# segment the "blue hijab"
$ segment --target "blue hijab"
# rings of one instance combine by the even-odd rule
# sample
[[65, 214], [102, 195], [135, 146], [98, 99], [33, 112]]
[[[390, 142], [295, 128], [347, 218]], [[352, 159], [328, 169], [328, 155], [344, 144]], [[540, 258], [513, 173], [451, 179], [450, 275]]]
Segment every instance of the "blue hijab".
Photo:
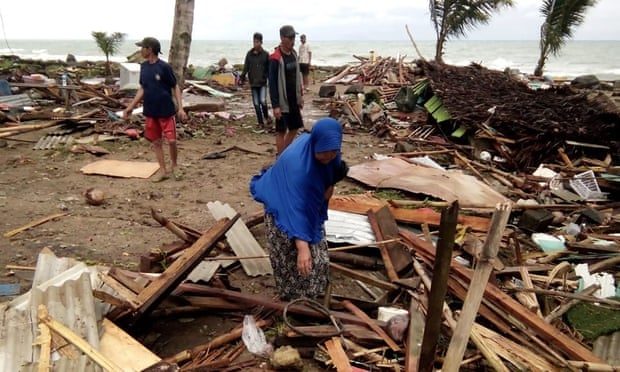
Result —
[[[324, 196], [326, 189], [334, 183], [335, 172], [341, 161], [340, 154], [342, 139], [342, 127], [337, 121], [331, 118], [324, 118], [317, 121], [310, 134], [302, 134], [281, 154], [275, 164], [259, 175], [253, 177], [250, 183], [250, 192], [255, 200], [264, 204], [266, 212], [273, 215], [278, 228], [287, 234], [290, 239], [300, 239], [316, 245], [322, 238], [322, 226], [327, 217], [327, 202]], [[337, 150], [339, 155], [328, 164], [323, 164], [315, 159], [314, 153]]]

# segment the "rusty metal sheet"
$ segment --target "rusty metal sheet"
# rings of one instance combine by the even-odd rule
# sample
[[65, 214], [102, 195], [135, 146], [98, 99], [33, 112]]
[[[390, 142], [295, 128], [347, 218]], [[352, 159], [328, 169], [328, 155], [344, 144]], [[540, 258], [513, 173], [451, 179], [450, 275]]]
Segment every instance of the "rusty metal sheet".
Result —
[[380, 188], [390, 188], [429, 195], [450, 202], [456, 200], [463, 205], [486, 205], [493, 206], [498, 203], [508, 201], [505, 197], [485, 184], [479, 181], [474, 177], [465, 174], [459, 171], [446, 171], [414, 165], [398, 158], [392, 158], [368, 162], [351, 167], [348, 176], [370, 186]]
[[[266, 256], [267, 254], [260, 245], [245, 224], [239, 219], [225, 235], [232, 249], [235, 253], [237, 257], [247, 257]], [[250, 276], [256, 276], [269, 274], [273, 274], [270, 262], [268, 258], [256, 258], [254, 259], [248, 259], [240, 260], [242, 266], [246, 274]], [[227, 217], [230, 218], [234, 217], [237, 213], [229, 204], [223, 204], [219, 201], [207, 203], [208, 209], [215, 219], [219, 219]]]

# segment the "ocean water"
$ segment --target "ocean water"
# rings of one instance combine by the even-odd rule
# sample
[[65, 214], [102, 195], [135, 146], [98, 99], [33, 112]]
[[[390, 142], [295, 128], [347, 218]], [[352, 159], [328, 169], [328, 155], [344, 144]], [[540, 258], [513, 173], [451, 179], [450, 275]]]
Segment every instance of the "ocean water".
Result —
[[[456, 65], [467, 65], [474, 61], [492, 69], [503, 70], [508, 67], [532, 74], [538, 59], [539, 48], [537, 40], [519, 41], [492, 41], [450, 40], [446, 45], [444, 59], [448, 63]], [[551, 56], [546, 64], [545, 75], [557, 78], [569, 78], [585, 74], [594, 74], [604, 80], [620, 80], [620, 40], [618, 41], [568, 41], [558, 57]], [[318, 65], [338, 66], [357, 62], [353, 55], [368, 56], [370, 51], [374, 50], [377, 56], [394, 57], [406, 55], [406, 62], [418, 57], [409, 41], [309, 41], [313, 54], [313, 64]], [[93, 40], [10, 40], [0, 42], [0, 55], [14, 54], [24, 58], [50, 60], [65, 60], [67, 53], [75, 55], [78, 61], [91, 60], [91, 62], [105, 59]], [[191, 48], [190, 63], [197, 66], [207, 66], [217, 62], [220, 58], [225, 57], [232, 64], [240, 64], [251, 45], [248, 41], [227, 41], [193, 40]], [[125, 41], [121, 46], [120, 51], [111, 58], [117, 62], [124, 62], [126, 57], [137, 50], [133, 41]], [[426, 59], [433, 59], [435, 41], [418, 41], [418, 46]], [[169, 41], [162, 40], [163, 59], [166, 59], [169, 48]], [[265, 41], [264, 46], [268, 51], [277, 45], [277, 41]]]

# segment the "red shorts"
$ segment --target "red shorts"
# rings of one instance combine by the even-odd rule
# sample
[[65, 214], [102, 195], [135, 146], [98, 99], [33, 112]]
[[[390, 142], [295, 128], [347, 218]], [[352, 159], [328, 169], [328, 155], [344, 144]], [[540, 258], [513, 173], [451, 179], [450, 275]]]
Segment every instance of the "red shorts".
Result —
[[168, 117], [164, 118], [160, 118], [146, 117], [145, 127], [144, 134], [145, 138], [151, 142], [159, 140], [163, 137], [170, 141], [176, 141], [176, 126], [175, 115]]

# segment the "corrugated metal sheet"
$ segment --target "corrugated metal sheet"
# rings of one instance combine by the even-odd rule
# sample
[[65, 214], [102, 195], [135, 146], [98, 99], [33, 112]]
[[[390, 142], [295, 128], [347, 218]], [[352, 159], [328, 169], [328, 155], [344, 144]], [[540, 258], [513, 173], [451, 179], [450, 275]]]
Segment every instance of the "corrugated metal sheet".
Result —
[[338, 243], [365, 244], [376, 242], [375, 236], [367, 216], [358, 214], [333, 210], [328, 211], [328, 219], [325, 223], [326, 239], [331, 242]]
[[187, 277], [187, 281], [191, 282], [196, 283], [200, 281], [209, 282], [214, 275], [220, 267], [220, 263], [216, 261], [206, 262], [208, 261], [202, 261]]
[[604, 336], [597, 338], [593, 346], [593, 353], [597, 356], [604, 360], [609, 364], [613, 366], [620, 366], [620, 331]]
[[[99, 344], [97, 321], [101, 319], [103, 307], [93, 299], [91, 280], [98, 284], [97, 270], [70, 259], [59, 259], [48, 251], [39, 255], [36, 272], [33, 281], [33, 289], [0, 308], [0, 371], [11, 371], [29, 370], [33, 362], [38, 360], [39, 349], [33, 346], [37, 333], [37, 309], [40, 304], [46, 305], [50, 316], [67, 326], [95, 347]], [[55, 371], [91, 371], [101, 370], [97, 367], [87, 368], [87, 363], [76, 361], [61, 362], [57, 354], [52, 356], [59, 360], [59, 364]]]
[[39, 140], [33, 147], [34, 150], [43, 150], [52, 149], [56, 148], [60, 146], [64, 146], [72, 144], [74, 140], [73, 136], [69, 135], [47, 135], [39, 139]]
[[[245, 224], [239, 219], [225, 235], [232, 249], [238, 257], [246, 257], [267, 255]], [[246, 274], [250, 276], [255, 276], [268, 274], [272, 274], [272, 269], [268, 258], [258, 258], [256, 259], [250, 259], [240, 260], [242, 266]], [[215, 219], [219, 219], [227, 217], [230, 218], [234, 217], [237, 213], [230, 205], [217, 201], [207, 203], [208, 209]]]
[[10, 107], [34, 106], [35, 104], [30, 97], [26, 94], [18, 94], [16, 95], [0, 96], [0, 103], [8, 105]]

